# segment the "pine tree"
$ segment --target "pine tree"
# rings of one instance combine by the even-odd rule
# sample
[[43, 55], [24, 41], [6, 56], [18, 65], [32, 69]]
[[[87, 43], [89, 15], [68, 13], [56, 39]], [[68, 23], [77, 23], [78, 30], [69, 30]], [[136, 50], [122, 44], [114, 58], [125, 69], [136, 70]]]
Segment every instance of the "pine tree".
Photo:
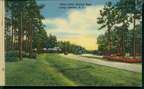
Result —
[[100, 12], [101, 17], [97, 18], [98, 19], [97, 24], [105, 24], [103, 25], [99, 28], [99, 30], [105, 28], [107, 25], [108, 27], [108, 56], [110, 56], [110, 48], [111, 50], [110, 45], [110, 30], [113, 25], [114, 25], [115, 17], [117, 13], [118, 12], [114, 10], [114, 7], [113, 7], [111, 2], [108, 2], [108, 4], [107, 2], [105, 7], [104, 5], [103, 12], [101, 9]]

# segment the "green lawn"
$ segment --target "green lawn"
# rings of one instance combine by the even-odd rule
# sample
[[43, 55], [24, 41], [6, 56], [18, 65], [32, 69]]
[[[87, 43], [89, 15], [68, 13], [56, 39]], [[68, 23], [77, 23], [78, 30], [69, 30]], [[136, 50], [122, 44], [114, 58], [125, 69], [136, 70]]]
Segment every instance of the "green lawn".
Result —
[[142, 81], [142, 74], [140, 73], [136, 73], [128, 71], [111, 68], [103, 66], [96, 65], [78, 61], [72, 60], [65, 58], [59, 56], [59, 54], [47, 53], [43, 54], [39, 54], [37, 58], [38, 59], [33, 59], [23, 58], [23, 61], [19, 61], [18, 58], [7, 58], [6, 61], [6, 86], [137, 86], [141, 85]]

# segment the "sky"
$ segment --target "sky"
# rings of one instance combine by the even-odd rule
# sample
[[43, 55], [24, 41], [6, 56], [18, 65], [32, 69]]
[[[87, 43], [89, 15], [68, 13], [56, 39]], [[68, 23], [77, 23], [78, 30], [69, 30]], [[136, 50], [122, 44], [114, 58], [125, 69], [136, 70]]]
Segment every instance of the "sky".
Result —
[[[113, 5], [120, 1], [121, 0], [52, 0], [44, 0], [40, 1], [36, 1], [38, 5], [45, 4], [45, 6], [42, 10], [41, 8], [41, 14], [46, 18], [42, 21], [44, 25], [46, 25], [45, 29], [48, 35], [51, 33], [51, 34], [56, 36], [58, 41], [70, 41], [70, 43], [74, 43], [75, 44], [80, 45], [88, 50], [97, 50], [98, 48], [98, 44], [96, 44], [97, 40], [97, 38], [100, 34], [104, 34], [107, 29], [107, 27], [101, 30], [98, 30], [102, 25], [97, 24], [97, 18], [101, 16], [100, 15], [99, 11], [102, 10], [102, 9], [107, 2], [111, 1]], [[80, 5], [80, 8], [75, 9], [75, 8], [70, 9], [66, 8], [66, 9], [61, 8], [66, 6], [72, 7], [69, 5], [59, 5], [62, 4], [77, 4], [75, 3], [83, 4], [92, 4], [90, 5]], [[133, 28], [133, 24], [130, 24], [129, 30]], [[140, 23], [137, 20], [136, 24]], [[76, 5], [72, 6], [75, 7]]]

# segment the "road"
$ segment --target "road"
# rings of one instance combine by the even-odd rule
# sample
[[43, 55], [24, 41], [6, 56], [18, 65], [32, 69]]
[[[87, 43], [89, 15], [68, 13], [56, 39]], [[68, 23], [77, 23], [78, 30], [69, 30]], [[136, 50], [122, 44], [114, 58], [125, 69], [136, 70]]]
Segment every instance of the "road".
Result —
[[[125, 63], [114, 62], [108, 61], [98, 60], [89, 58], [79, 57], [75, 55], [71, 54], [65, 55], [64, 54], [60, 54], [60, 56], [70, 59], [80, 61], [94, 64], [99, 65], [110, 67], [120, 69], [134, 72], [141, 73], [142, 73], [142, 65], [131, 64]], [[102, 56], [97, 56], [100, 57]]]

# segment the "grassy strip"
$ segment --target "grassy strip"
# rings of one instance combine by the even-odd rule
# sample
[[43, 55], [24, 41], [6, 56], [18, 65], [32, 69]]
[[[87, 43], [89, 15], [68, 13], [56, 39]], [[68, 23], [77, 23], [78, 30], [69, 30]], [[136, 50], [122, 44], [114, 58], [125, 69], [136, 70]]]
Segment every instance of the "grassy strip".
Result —
[[137, 86], [141, 85], [142, 81], [142, 74], [140, 73], [136, 73], [123, 70], [116, 69], [103, 66], [96, 65], [83, 62], [75, 61], [76, 60], [71, 60], [62, 57], [57, 54], [49, 53], [44, 53], [46, 54], [42, 54], [38, 55], [37, 59], [30, 59], [24, 58], [24, 60], [22, 61], [17, 60], [19, 61], [10, 62], [6, 61], [6, 85], [12, 85], [21, 86], [19, 85], [26, 86], [35, 86], [33, 85], [40, 86]]

